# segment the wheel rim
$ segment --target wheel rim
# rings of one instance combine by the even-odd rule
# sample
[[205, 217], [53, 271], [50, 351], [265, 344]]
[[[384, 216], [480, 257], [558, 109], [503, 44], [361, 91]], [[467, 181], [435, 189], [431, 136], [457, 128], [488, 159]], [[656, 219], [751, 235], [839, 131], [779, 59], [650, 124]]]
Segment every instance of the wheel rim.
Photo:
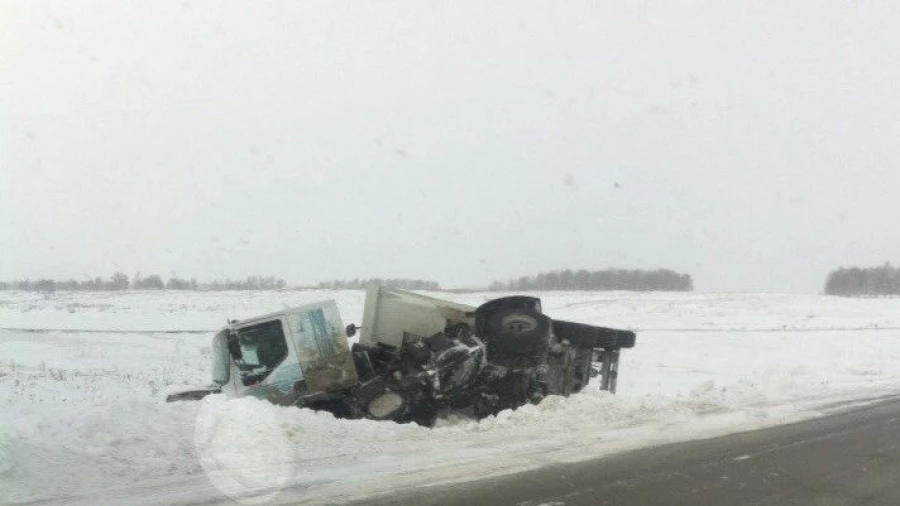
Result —
[[531, 332], [537, 328], [538, 324], [537, 320], [530, 316], [523, 314], [512, 314], [503, 318], [501, 325], [504, 331], [511, 334], [521, 334]]

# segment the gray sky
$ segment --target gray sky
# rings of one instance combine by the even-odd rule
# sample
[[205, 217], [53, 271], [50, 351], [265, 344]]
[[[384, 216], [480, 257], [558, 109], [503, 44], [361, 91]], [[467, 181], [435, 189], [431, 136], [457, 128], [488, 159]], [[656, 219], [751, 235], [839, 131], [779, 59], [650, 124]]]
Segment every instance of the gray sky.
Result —
[[900, 1], [690, 2], [330, 2], [269, 1], [63, 2], [1, 0], [0, 24], [0, 279], [108, 275], [115, 270], [210, 279], [272, 273], [294, 283], [370, 276], [432, 278], [448, 286], [471, 285], [557, 268], [666, 267], [693, 274], [698, 290], [820, 291], [827, 271], [841, 264], [900, 263]]

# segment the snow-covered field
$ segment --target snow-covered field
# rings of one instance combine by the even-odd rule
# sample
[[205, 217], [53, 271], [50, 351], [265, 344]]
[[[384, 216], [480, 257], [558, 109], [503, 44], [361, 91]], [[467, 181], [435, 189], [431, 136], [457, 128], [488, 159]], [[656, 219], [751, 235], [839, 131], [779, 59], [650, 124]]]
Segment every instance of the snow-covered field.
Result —
[[[395, 489], [478, 477], [602, 455], [654, 444], [716, 435], [804, 419], [850, 403], [900, 393], [900, 299], [847, 299], [813, 295], [721, 294], [544, 293], [544, 309], [550, 316], [639, 331], [637, 348], [623, 352], [618, 395], [602, 394], [595, 385], [569, 399], [554, 398], [479, 422], [458, 418], [444, 419], [436, 430], [384, 422], [337, 420], [326, 414], [271, 406], [257, 400], [211, 397], [201, 402], [165, 404], [164, 394], [183, 385], [204, 385], [209, 377], [210, 332], [230, 318], [240, 318], [325, 298], [335, 298], [347, 323], [361, 321], [364, 293], [357, 291], [276, 292], [155, 292], [42, 294], [0, 291], [0, 414], [0, 503], [155, 504], [207, 502], [234, 497], [245, 503], [314, 504], [382, 493]], [[447, 298], [476, 305], [497, 294], [444, 294]]]

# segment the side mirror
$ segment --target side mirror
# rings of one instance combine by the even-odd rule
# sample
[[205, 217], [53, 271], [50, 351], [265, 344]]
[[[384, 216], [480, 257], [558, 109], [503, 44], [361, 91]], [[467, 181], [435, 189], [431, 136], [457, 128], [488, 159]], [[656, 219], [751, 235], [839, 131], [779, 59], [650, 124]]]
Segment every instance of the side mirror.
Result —
[[348, 324], [345, 329], [347, 337], [352, 337], [356, 335], [357, 331], [361, 329], [362, 328], [354, 324]]

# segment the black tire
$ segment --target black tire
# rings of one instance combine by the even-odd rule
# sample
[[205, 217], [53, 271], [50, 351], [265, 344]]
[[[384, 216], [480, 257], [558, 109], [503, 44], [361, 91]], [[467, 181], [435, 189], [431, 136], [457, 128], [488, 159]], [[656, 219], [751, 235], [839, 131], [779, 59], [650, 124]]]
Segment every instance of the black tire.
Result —
[[402, 423], [408, 420], [410, 408], [410, 403], [408, 398], [400, 389], [388, 387], [381, 392], [367, 400], [365, 407], [366, 417], [375, 420], [390, 420]]
[[496, 341], [499, 348], [507, 353], [518, 355], [531, 355], [544, 352], [549, 345], [551, 333], [551, 319], [535, 311], [519, 309], [508, 309], [495, 312], [488, 320], [488, 330], [492, 340]]
[[489, 333], [488, 324], [491, 317], [497, 313], [513, 309], [524, 310], [541, 313], [541, 301], [539, 298], [527, 296], [510, 296], [491, 300], [478, 307], [475, 312], [475, 333], [479, 336], [483, 336]]
[[487, 350], [487, 358], [489, 362], [513, 369], [522, 369], [535, 367], [545, 362], [552, 333], [552, 321], [548, 317], [533, 311], [514, 309], [496, 311], [488, 320], [486, 326], [486, 333], [483, 337]]
[[595, 326], [567, 321], [555, 320], [553, 324], [553, 331], [557, 338], [568, 341], [572, 346], [586, 348], [599, 348], [608, 349], [631, 348], [635, 345], [636, 337], [635, 332]]
[[636, 343], [636, 333], [632, 331], [619, 330], [618, 339], [618, 343], [620, 348], [633, 348]]

